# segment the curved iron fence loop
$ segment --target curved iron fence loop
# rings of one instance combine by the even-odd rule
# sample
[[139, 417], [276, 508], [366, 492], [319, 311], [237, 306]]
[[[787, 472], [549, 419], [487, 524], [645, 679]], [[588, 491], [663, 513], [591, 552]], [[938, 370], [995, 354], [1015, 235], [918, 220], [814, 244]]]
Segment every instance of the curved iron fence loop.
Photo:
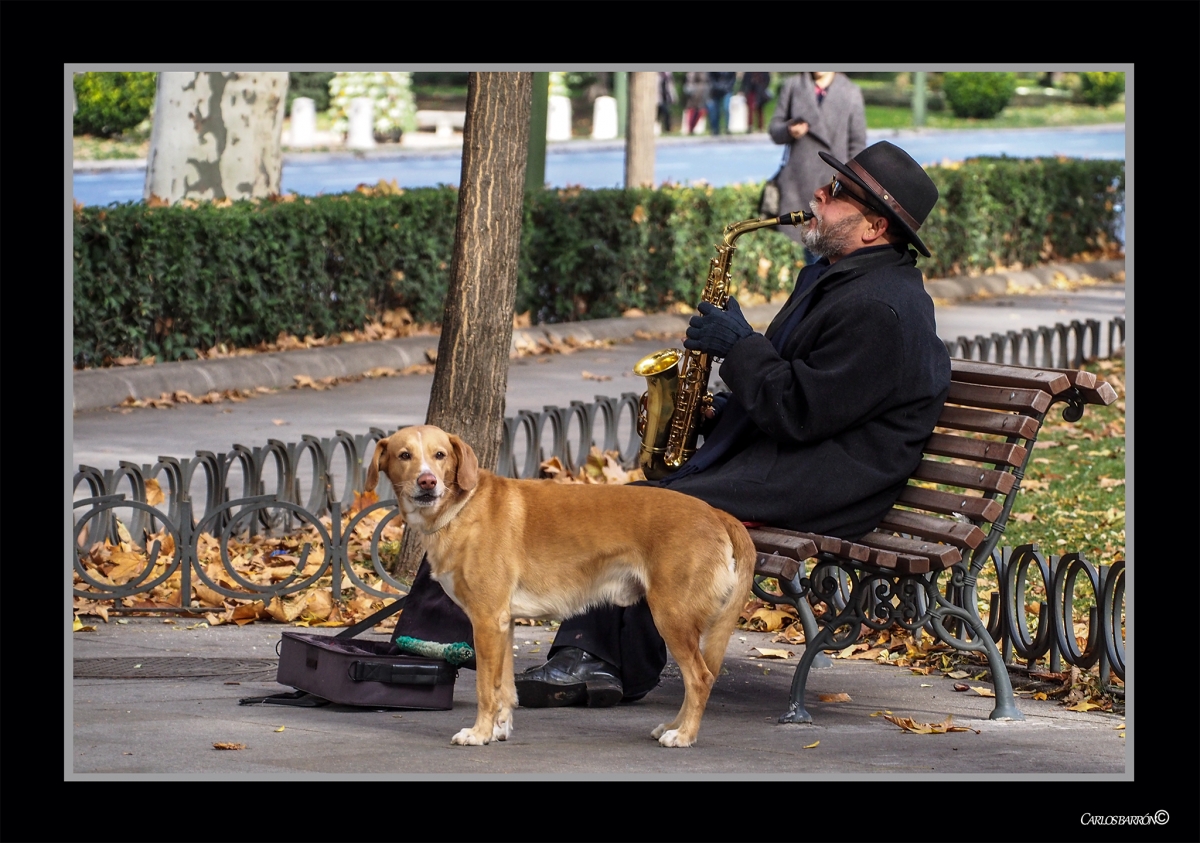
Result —
[[[590, 404], [577, 400], [572, 400], [569, 407], [562, 411], [564, 420], [563, 430], [564, 454], [564, 463], [572, 475], [576, 474], [586, 463], [592, 447], [595, 443], [594, 426], [597, 409], [595, 402]], [[572, 447], [572, 422], [579, 435], [574, 447]]]
[[1103, 573], [1100, 601], [1100, 628], [1103, 635], [1104, 648], [1111, 669], [1123, 682], [1125, 679], [1125, 638], [1121, 608], [1124, 604], [1125, 584], [1125, 560], [1121, 559], [1101, 569]]
[[1052, 580], [1048, 564], [1035, 545], [1023, 545], [1016, 548], [1005, 567], [1001, 582], [1002, 606], [1005, 612], [1006, 625], [1014, 648], [1021, 658], [1033, 661], [1048, 653], [1053, 636], [1052, 632], [1054, 603], [1040, 602], [1034, 638], [1030, 638], [1028, 628], [1028, 616], [1025, 600], [1029, 566], [1034, 564], [1048, 589]]
[[[635, 463], [641, 444], [641, 439], [637, 431], [637, 419], [640, 394], [635, 392], [624, 392], [617, 401], [613, 413], [614, 427], [613, 431], [622, 464], [627, 467], [632, 467]], [[628, 412], [629, 436], [624, 447], [620, 447], [619, 432], [621, 420]]]
[[298, 475], [302, 456], [306, 452], [312, 455], [311, 487], [307, 506], [301, 499], [302, 493], [300, 483], [297, 484], [295, 501], [303, 506], [309, 511], [319, 517], [328, 513], [331, 496], [329, 468], [322, 440], [313, 435], [303, 434], [300, 442], [295, 445], [295, 460]]
[[167, 479], [167, 487], [165, 491], [168, 517], [178, 524], [180, 512], [180, 502], [186, 495], [179, 459], [167, 456], [160, 456], [158, 460], [150, 469], [149, 478], [157, 479], [160, 475], [165, 474]]
[[1125, 321], [1124, 317], [1119, 316], [1113, 318], [1108, 324], [1108, 357], [1116, 356], [1117, 348], [1114, 337], [1119, 334], [1120, 340], [1120, 346], [1123, 351], [1125, 343]]
[[225, 500], [221, 472], [221, 460], [212, 451], [202, 451], [198, 450], [194, 459], [182, 462], [181, 467], [185, 475], [190, 499], [194, 502], [196, 498], [192, 488], [197, 469], [203, 469], [206, 483], [206, 489], [204, 497], [204, 506], [202, 518], [212, 512], [216, 511]]
[[381, 598], [394, 597], [399, 595], [379, 590], [367, 584], [353, 569], [348, 553], [351, 538], [356, 534], [358, 526], [365, 517], [378, 510], [387, 510], [373, 529], [369, 543], [369, 550], [372, 568], [384, 583], [396, 589], [400, 595], [407, 594], [409, 587], [393, 577], [387, 570], [379, 554], [383, 531], [394, 518], [401, 518], [396, 500], [377, 502], [358, 511], [348, 522], [341, 532], [340, 542], [342, 547], [347, 549], [344, 570], [345, 577], [357, 587], [367, 593]]
[[1054, 368], [1053, 351], [1053, 343], [1054, 333], [1053, 329], [1045, 326], [1040, 326], [1036, 332], [1040, 341], [1042, 355], [1040, 363], [1029, 364], [1035, 366], [1039, 365], [1046, 368]]
[[163, 529], [172, 540], [175, 549], [171, 560], [158, 575], [149, 580], [157, 564], [162, 545], [157, 537], [147, 549], [137, 540], [137, 533], [130, 532], [131, 545], [147, 552], [147, 563], [137, 575], [123, 583], [103, 582], [91, 576], [82, 560], [90, 550], [80, 545], [81, 532], [88, 523], [101, 520], [101, 513], [109, 513], [102, 519], [111, 523], [115, 534], [119, 520], [114, 511], [121, 507], [144, 513], [155, 508], [143, 501], [128, 499], [123, 495], [113, 494], [74, 501], [74, 508], [86, 506], [91, 508], [76, 520], [73, 541], [75, 551], [73, 563], [75, 571], [91, 590], [82, 591], [75, 587], [71, 588], [73, 596], [88, 599], [108, 599], [117, 600], [142, 592], [151, 590], [164, 582], [180, 568], [184, 560], [185, 539], [176, 523], [163, 519]]
[[1008, 345], [1008, 340], [1007, 335], [993, 332], [990, 338], [990, 344], [995, 350], [995, 362], [1003, 365], [1006, 361], [1006, 352]]
[[378, 493], [380, 485], [385, 489], [384, 493], [379, 495], [380, 500], [394, 499], [394, 491], [390, 483], [384, 477], [380, 477], [378, 487], [368, 491], [365, 487], [366, 471], [365, 467], [368, 453], [367, 444], [371, 444], [371, 458], [374, 459], [374, 448], [378, 446], [379, 441], [389, 437], [394, 431], [385, 431], [376, 427], [371, 427], [367, 435], [355, 438], [360, 458], [360, 466], [358, 486], [363, 492], [372, 491]]
[[1092, 318], [1087, 318], [1083, 324], [1085, 332], [1090, 342], [1088, 344], [1089, 352], [1083, 356], [1085, 361], [1090, 361], [1100, 359], [1101, 352], [1100, 347], [1100, 323], [1098, 319]]
[[[352, 505], [354, 500], [354, 492], [357, 488], [356, 475], [359, 469], [359, 462], [354, 437], [345, 431], [337, 430], [333, 438], [320, 438], [320, 445], [326, 472], [326, 480], [325, 485], [328, 491], [328, 504], [337, 501], [346, 506]], [[343, 454], [345, 473], [341, 494], [335, 490], [334, 465], [334, 454], [340, 448]]]
[[545, 414], [521, 409], [518, 414], [518, 419], [525, 428], [527, 435], [527, 449], [525, 455], [524, 466], [518, 476], [522, 478], [533, 478], [537, 477], [542, 460], [541, 451], [541, 442], [543, 426], [546, 418]]
[[359, 437], [338, 428], [330, 444], [329, 451], [326, 455], [326, 461], [331, 473], [331, 488], [332, 490], [332, 479], [333, 454], [340, 447], [344, 455], [346, 472], [343, 487], [341, 496], [334, 494], [332, 500], [340, 501], [345, 507], [353, 505], [355, 492], [360, 492], [365, 473], [362, 464], [362, 452], [359, 447]]
[[[551, 434], [551, 448], [549, 454], [543, 452], [540, 462], [556, 456], [569, 473], [574, 473], [568, 464], [566, 444], [566, 427], [567, 421], [565, 408], [547, 404], [543, 409], [543, 436], [545, 429], [545, 422], [549, 422]], [[543, 444], [539, 439], [539, 445]]]
[[1076, 581], [1081, 573], [1086, 575], [1097, 604], [1102, 602], [1099, 574], [1094, 566], [1078, 553], [1068, 553], [1059, 558], [1053, 577], [1053, 588], [1050, 598], [1055, 607], [1058, 623], [1053, 624], [1058, 648], [1067, 662], [1081, 669], [1088, 669], [1098, 661], [1101, 651], [1101, 629], [1097, 605], [1088, 608], [1088, 635], [1084, 651], [1079, 649], [1074, 632], [1074, 590]]
[[[239, 592], [228, 588], [211, 579], [198, 560], [194, 572], [207, 586], [219, 594], [240, 599], [258, 599], [265, 598], [264, 602], [307, 588], [321, 578], [331, 566], [333, 541], [319, 518], [295, 503], [267, 495], [238, 501], [243, 506], [236, 516], [231, 516], [229, 509], [232, 504], [224, 504], [198, 522], [195, 534], [211, 533], [218, 541], [219, 558], [225, 575], [245, 591]], [[277, 507], [287, 510], [291, 515], [285, 520], [289, 525], [297, 521], [307, 521], [316, 531], [324, 552], [324, 558], [314, 573], [301, 580], [311, 547], [307, 541], [301, 551], [301, 557], [291, 574], [277, 584], [265, 585], [247, 580], [237, 571], [230, 558], [228, 543], [241, 521], [252, 519], [260, 507]]]

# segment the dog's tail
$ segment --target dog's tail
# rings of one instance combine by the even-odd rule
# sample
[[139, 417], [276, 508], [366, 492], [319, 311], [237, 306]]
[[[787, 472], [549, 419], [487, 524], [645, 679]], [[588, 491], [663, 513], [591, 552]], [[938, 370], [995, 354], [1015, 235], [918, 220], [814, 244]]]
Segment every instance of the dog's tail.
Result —
[[749, 534], [742, 522], [727, 513], [718, 510], [731, 543], [733, 571], [733, 586], [725, 596], [710, 635], [706, 636], [702, 646], [704, 659], [714, 677], [719, 675], [721, 663], [728, 643], [743, 608], [752, 595], [753, 577], [757, 559], [757, 551]]

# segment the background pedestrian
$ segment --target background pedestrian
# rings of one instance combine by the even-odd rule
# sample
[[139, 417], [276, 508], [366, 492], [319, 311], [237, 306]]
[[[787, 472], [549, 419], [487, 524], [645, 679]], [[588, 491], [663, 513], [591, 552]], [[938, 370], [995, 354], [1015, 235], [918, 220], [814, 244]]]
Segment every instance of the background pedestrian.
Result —
[[764, 131], [763, 109], [766, 103], [770, 98], [770, 72], [745, 72], [742, 77], [740, 89], [746, 99], [749, 118], [749, 126], [752, 131]]
[[730, 99], [736, 84], [736, 72], [709, 72], [708, 77], [708, 117], [710, 133], [714, 136], [720, 134], [723, 127], [725, 134], [729, 133], [728, 123]]
[[[822, 151], [843, 162], [855, 157], [866, 147], [866, 121], [862, 91], [845, 74], [832, 72], [798, 73], [786, 80], [780, 90], [777, 106], [768, 128], [769, 135], [776, 144], [785, 145], [787, 160], [778, 179], [780, 194], [780, 213], [786, 213], [808, 208], [816, 188], [829, 183], [835, 172], [818, 156]], [[779, 229], [799, 244], [803, 241], [803, 227], [787, 227]], [[806, 263], [814, 263], [814, 255], [805, 247]]]

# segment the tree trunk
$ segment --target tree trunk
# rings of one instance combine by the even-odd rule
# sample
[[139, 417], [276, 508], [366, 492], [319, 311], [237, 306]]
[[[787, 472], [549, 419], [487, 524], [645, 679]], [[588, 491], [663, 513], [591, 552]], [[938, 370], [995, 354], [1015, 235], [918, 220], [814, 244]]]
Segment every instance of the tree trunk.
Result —
[[629, 108], [626, 137], [625, 188], [653, 187], [655, 158], [654, 125], [655, 121], [657, 72], [635, 72], [629, 74]]
[[233, 200], [264, 197], [279, 193], [282, 167], [281, 133], [284, 122], [288, 74], [284, 72], [223, 73], [215, 72], [160, 72], [143, 199], [152, 204], [173, 204], [181, 200]]
[[[531, 111], [532, 73], [469, 73], [461, 177], [450, 282], [445, 304], [436, 366], [426, 421], [462, 437], [475, 450], [481, 468], [495, 470], [503, 433], [508, 365], [512, 337]], [[421, 558], [419, 544], [406, 532], [396, 571], [402, 580], [411, 581]]]

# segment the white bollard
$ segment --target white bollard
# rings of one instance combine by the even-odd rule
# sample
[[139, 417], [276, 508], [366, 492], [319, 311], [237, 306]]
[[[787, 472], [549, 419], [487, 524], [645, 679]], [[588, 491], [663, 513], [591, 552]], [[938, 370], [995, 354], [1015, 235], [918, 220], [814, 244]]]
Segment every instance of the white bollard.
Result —
[[348, 119], [349, 125], [346, 146], [352, 149], [370, 149], [375, 147], [374, 132], [374, 103], [372, 99], [365, 97], [357, 97], [350, 101], [348, 109]]
[[728, 120], [728, 131], [732, 134], [742, 134], [749, 132], [749, 115], [748, 106], [745, 96], [739, 93], [731, 96]]
[[572, 135], [572, 107], [569, 97], [562, 95], [551, 95], [548, 102], [547, 141], [557, 141], [570, 140]]
[[618, 137], [618, 121], [617, 102], [615, 98], [610, 96], [599, 96], [595, 101], [594, 105], [592, 139], [614, 139]]
[[305, 97], [298, 97], [292, 102], [291, 119], [291, 146], [300, 148], [315, 146], [316, 121], [315, 104], [313, 99]]

